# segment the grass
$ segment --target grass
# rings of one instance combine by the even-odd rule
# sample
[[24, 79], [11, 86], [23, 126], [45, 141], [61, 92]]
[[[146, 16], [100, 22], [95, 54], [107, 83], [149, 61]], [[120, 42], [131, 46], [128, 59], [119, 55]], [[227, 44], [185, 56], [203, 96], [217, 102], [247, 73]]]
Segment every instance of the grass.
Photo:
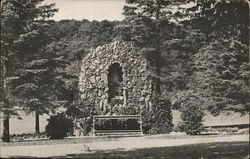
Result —
[[0, 142], [0, 146], [23, 146], [40, 145], [47, 145], [62, 144], [66, 144], [83, 143], [99, 142], [106, 141], [113, 141], [118, 140], [118, 138], [102, 137], [97, 137], [85, 136], [87, 137], [79, 138], [73, 138], [55, 139], [39, 139], [35, 140], [19, 141], [12, 141], [7, 143], [5, 142]]
[[[103, 159], [249, 159], [249, 142], [219, 142], [217, 143], [196, 144], [181, 146], [164, 147], [156, 148], [134, 149], [135, 150], [125, 151], [124, 149], [120, 149], [101, 151], [97, 151], [93, 153], [83, 154], [70, 154], [66, 156], [55, 156], [50, 158], [81, 158], [86, 159], [90, 158]], [[13, 156], [10, 158], [35, 158], [30, 156]]]
[[66, 158], [64, 157], [71, 158], [105, 158], [109, 159], [114, 158], [132, 158], [136, 159], [138, 158], [153, 159], [157, 158], [158, 159], [248, 159], [249, 151], [249, 142], [221, 142], [217, 143], [197, 144], [181, 146], [155, 148], [137, 149], [129, 151], [125, 151], [122, 149], [118, 149], [110, 151], [97, 151], [93, 153], [89, 154], [71, 154], [67, 156], [54, 156], [59, 158], [61, 157]]
[[[79, 151], [79, 153], [73, 154], [69, 154], [62, 156], [54, 156], [50, 158], [89, 158], [110, 159], [118, 158], [125, 159], [129, 158], [136, 159], [155, 159], [203, 159], [248, 159], [249, 151], [249, 145], [248, 141], [230, 141], [222, 142], [218, 142], [197, 144], [193, 144], [178, 146], [154, 147], [150, 148], [130, 149], [129, 150], [124, 148], [103, 150], [89, 150], [89, 152], [83, 151], [85, 152]], [[98, 142], [109, 141], [114, 144], [123, 137], [90, 137], [76, 138], [68, 138], [61, 140], [46, 140], [28, 141], [16, 142], [4, 143], [0, 143], [0, 146], [19, 146], [42, 145], [66, 144], [83, 143], [92, 143], [98, 144]], [[141, 136], [146, 140], [150, 140], [154, 142], [162, 141], [162, 139], [175, 139], [189, 139], [189, 141], [194, 139], [206, 137], [206, 138], [223, 137], [220, 135], [206, 135], [194, 136], [182, 135], [178, 136], [166, 135], [151, 135], [147, 136]], [[12, 158], [33, 158], [36, 156], [9, 156]], [[132, 138], [134, 137], [129, 137], [133, 139], [129, 141], [140, 141]], [[238, 137], [235, 134], [234, 137]], [[222, 135], [227, 136], [229, 135]]]
[[[0, 146], [23, 146], [40, 145], [65, 144], [84, 143], [98, 142], [107, 141], [116, 141], [120, 139], [120, 138], [124, 138], [128, 136], [95, 136], [97, 137], [89, 136], [84, 136], [86, 137], [77, 138], [73, 138], [55, 139], [43, 139], [29, 140], [19, 141], [3, 142], [0, 139]], [[210, 137], [210, 138], [222, 136], [222, 135], [197, 135], [192, 136], [188, 135], [180, 135], [176, 136], [168, 134], [164, 134], [160, 135], [152, 135], [134, 136], [129, 136], [130, 138], [135, 137], [143, 137], [146, 139], [180, 139], [197, 138]], [[224, 136], [229, 136], [227, 135], [223, 135]]]

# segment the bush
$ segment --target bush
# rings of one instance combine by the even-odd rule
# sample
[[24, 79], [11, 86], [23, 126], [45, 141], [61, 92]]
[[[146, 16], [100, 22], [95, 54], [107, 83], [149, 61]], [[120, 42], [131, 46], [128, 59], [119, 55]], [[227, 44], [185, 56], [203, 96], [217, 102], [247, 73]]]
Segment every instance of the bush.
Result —
[[169, 133], [172, 131], [173, 127], [172, 119], [171, 104], [168, 100], [162, 97], [156, 96], [156, 99], [151, 111], [145, 110], [144, 110], [142, 114], [143, 118], [143, 133], [150, 134], [160, 134]]
[[213, 128], [211, 127], [207, 127], [209, 128], [204, 128], [204, 132], [209, 133], [233, 133], [238, 131], [240, 129], [236, 127], [217, 127]]
[[200, 134], [203, 129], [202, 125], [204, 115], [203, 111], [200, 106], [198, 106], [195, 104], [191, 102], [181, 108], [181, 115], [182, 123], [181, 121], [178, 125], [179, 130], [185, 132], [189, 135], [196, 135]]
[[93, 107], [92, 103], [89, 103], [85, 101], [77, 101], [76, 104], [72, 104], [71, 106], [67, 108], [66, 113], [65, 111], [66, 116], [74, 121], [76, 120], [80, 122], [80, 125], [83, 130], [84, 135], [86, 135], [90, 133], [92, 129], [93, 123], [93, 115], [97, 115], [97, 113], [95, 109], [93, 109]]
[[79, 126], [81, 127], [83, 135], [85, 136], [89, 134], [91, 132], [93, 125], [93, 117], [91, 116], [87, 117], [81, 118], [76, 120], [81, 123], [80, 124]]
[[46, 131], [46, 135], [51, 139], [62, 139], [67, 136], [67, 133], [71, 132], [73, 129], [73, 121], [70, 119], [66, 118], [65, 114], [63, 113], [60, 114], [52, 116], [48, 119], [48, 124], [47, 124], [45, 129]]

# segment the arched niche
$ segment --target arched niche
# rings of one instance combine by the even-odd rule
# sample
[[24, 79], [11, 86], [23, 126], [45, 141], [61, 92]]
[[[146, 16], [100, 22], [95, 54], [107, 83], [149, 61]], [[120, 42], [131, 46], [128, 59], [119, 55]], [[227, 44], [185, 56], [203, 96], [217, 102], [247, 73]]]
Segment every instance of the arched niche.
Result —
[[117, 96], [122, 96], [122, 88], [121, 83], [123, 79], [123, 74], [122, 69], [119, 63], [113, 63], [113, 64], [109, 66], [108, 73], [108, 85], [109, 89], [108, 94], [108, 102], [110, 103], [112, 99], [116, 97]]

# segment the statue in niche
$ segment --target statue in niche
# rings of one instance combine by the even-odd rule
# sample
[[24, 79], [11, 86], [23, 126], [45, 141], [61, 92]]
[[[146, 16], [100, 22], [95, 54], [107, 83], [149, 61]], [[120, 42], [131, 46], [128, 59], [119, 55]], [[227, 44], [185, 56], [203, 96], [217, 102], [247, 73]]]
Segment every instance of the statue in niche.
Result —
[[103, 115], [106, 114], [106, 113], [108, 109], [107, 108], [109, 104], [108, 103], [108, 93], [105, 93], [105, 95], [102, 95], [99, 103], [99, 108], [101, 112]]
[[108, 104], [108, 93], [104, 93], [106, 94], [102, 96], [99, 104], [99, 107], [101, 111], [105, 111], [106, 107]]
[[115, 63], [111, 65], [108, 70], [108, 88], [109, 86], [108, 93], [108, 102], [110, 103], [112, 99], [116, 97], [116, 96], [120, 96], [121, 94], [121, 87], [120, 85], [122, 81], [122, 74], [123, 76], [122, 70], [119, 64], [117, 63]]
[[141, 97], [138, 101], [140, 111], [143, 111], [141, 110], [145, 109], [145, 98], [143, 97]]
[[145, 105], [146, 109], [151, 110], [152, 110], [152, 103], [150, 101], [150, 94], [148, 94], [145, 98]]
[[128, 94], [127, 90], [124, 86], [123, 91], [123, 107], [126, 107], [127, 106]]
[[99, 103], [99, 107], [102, 112], [104, 108], [103, 102], [104, 104], [104, 99], [101, 99]]
[[152, 111], [152, 103], [153, 102], [149, 101], [149, 111]]

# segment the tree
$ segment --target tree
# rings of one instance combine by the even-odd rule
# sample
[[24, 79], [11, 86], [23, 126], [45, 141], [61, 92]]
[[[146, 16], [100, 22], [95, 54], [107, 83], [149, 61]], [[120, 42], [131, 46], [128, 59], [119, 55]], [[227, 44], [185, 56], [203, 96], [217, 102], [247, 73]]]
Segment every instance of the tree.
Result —
[[[175, 18], [177, 24], [170, 23], [171, 27], [164, 26], [169, 32], [161, 29], [162, 38], [161, 49], [162, 60], [161, 73], [161, 78], [163, 94], [171, 98], [173, 108], [179, 109], [182, 113], [183, 123], [196, 125], [195, 129], [200, 131], [199, 127], [202, 125], [202, 117], [205, 111], [210, 111], [213, 115], [217, 115], [221, 112], [226, 111], [233, 111], [238, 113], [245, 114], [249, 112], [249, 81], [247, 77], [249, 76], [248, 40], [248, 21], [249, 8], [247, 3], [243, 1], [197, 1], [189, 5], [192, 8], [182, 8], [174, 14]], [[197, 120], [190, 121], [189, 115], [194, 116], [197, 115]], [[180, 1], [180, 4], [186, 4], [192, 1]], [[191, 130], [192, 126], [186, 126], [186, 130]], [[186, 102], [182, 103], [187, 97], [191, 97]], [[192, 98], [187, 92], [192, 91]], [[193, 115], [191, 109], [194, 111]]]
[[[7, 138], [2, 139], [7, 142], [9, 141], [9, 132], [8, 128], [9, 123], [8, 121], [10, 116], [13, 111], [14, 100], [11, 100], [12, 96], [8, 90], [13, 90], [7, 88], [10, 86], [12, 87], [17, 84], [16, 79], [20, 78], [15, 74], [17, 69], [22, 67], [22, 63], [19, 61], [24, 61], [29, 58], [33, 57], [28, 55], [32, 51], [38, 50], [45, 41], [47, 39], [41, 40], [41, 32], [40, 26], [44, 27], [50, 23], [49, 17], [53, 16], [53, 14], [58, 10], [54, 8], [54, 4], [46, 5], [40, 5], [43, 0], [7, 0], [5, 1], [1, 1], [1, 50], [4, 54], [1, 58], [2, 69], [4, 74], [3, 79], [3, 98], [1, 98], [1, 110], [9, 110], [4, 112], [4, 132], [3, 136]], [[12, 80], [8, 82], [8, 86], [6, 80], [10, 79]]]
[[162, 62], [161, 49], [160, 49], [162, 42], [162, 33], [161, 31], [162, 27], [161, 25], [165, 23], [169, 24], [169, 19], [172, 12], [168, 9], [172, 1], [164, 0], [126, 0], [128, 5], [124, 6], [124, 10], [123, 14], [125, 15], [125, 19], [123, 23], [118, 27], [119, 33], [122, 39], [125, 40], [132, 41], [143, 49], [146, 57], [151, 65], [152, 70], [155, 74], [156, 88], [156, 93], [161, 93], [160, 83], [161, 71]]
[[[173, 18], [182, 17], [171, 8], [185, 2], [159, 0], [127, 0], [128, 5], [124, 7], [125, 20], [117, 27], [117, 36], [123, 39], [123, 40], [132, 41], [138, 46], [142, 48], [144, 53], [150, 64], [149, 68], [153, 73], [153, 77], [156, 85], [154, 94], [164, 94], [168, 99], [171, 95], [175, 96], [175, 90], [182, 91], [188, 88], [187, 84], [192, 70], [191, 62], [188, 62], [191, 58], [192, 53], [196, 50], [196, 46], [191, 46], [196, 43], [196, 39], [192, 39], [193, 34], [189, 34], [188, 29], [185, 29], [183, 24], [179, 23], [176, 24], [176, 19], [173, 23]], [[170, 109], [171, 105], [170, 101], [165, 102], [166, 108], [163, 106], [159, 108], [162, 102], [154, 103], [154, 111], [144, 114], [145, 123], [148, 123], [143, 127], [149, 131], [156, 133], [169, 132], [171, 128], [172, 117]], [[159, 130], [162, 128], [167, 128], [168, 130]], [[164, 109], [169, 108], [169, 111]], [[155, 118], [155, 114], [157, 114]]]
[[65, 100], [64, 96], [68, 93], [63, 86], [65, 84], [64, 79], [65, 81], [65, 76], [67, 77], [64, 72], [59, 70], [65, 68], [66, 62], [59, 57], [53, 53], [47, 50], [43, 49], [44, 50], [40, 52], [43, 54], [39, 56], [39, 53], [35, 53], [36, 57], [32, 58], [31, 61], [26, 61], [22, 69], [17, 70], [17, 74], [21, 77], [17, 80], [19, 85], [13, 88], [13, 95], [22, 100], [19, 103], [26, 112], [31, 113], [35, 112], [35, 127], [36, 133], [39, 133], [39, 116], [45, 113], [47, 114], [52, 111], [58, 106], [60, 100]]
[[[249, 34], [248, 36], [249, 28], [248, 30], [249, 20], [248, 16], [249, 14], [249, 5], [246, 1], [242, 0], [234, 0], [230, 1], [218, 0], [209, 1], [195, 0], [196, 4], [191, 7], [186, 9], [187, 12], [192, 13], [188, 15], [191, 16], [189, 23], [193, 28], [198, 30], [201, 32], [205, 33], [207, 41], [211, 41], [214, 39], [222, 38], [227, 39], [233, 38], [234, 40], [238, 40], [244, 44], [248, 44]], [[197, 13], [193, 13], [194, 10]]]
[[222, 41], [218, 40], [211, 43], [202, 47], [199, 51], [195, 56], [197, 70], [195, 73], [196, 79], [198, 82], [198, 87], [204, 92], [202, 96], [208, 98], [207, 102], [206, 107], [212, 114], [217, 115], [223, 111], [233, 111], [238, 113], [245, 114], [249, 111], [250, 101], [249, 78], [250, 73], [249, 68], [248, 48], [238, 41], [229, 39], [227, 41], [226, 39]]
[[[182, 38], [173, 34], [174, 39], [166, 40], [163, 44], [163, 49], [170, 53], [163, 53], [167, 64], [162, 71], [165, 76], [164, 79], [165, 88], [171, 88], [165, 94], [172, 96], [173, 104], [178, 96], [188, 90], [194, 91], [197, 98], [205, 98], [206, 102], [202, 104], [204, 110], [210, 111], [213, 115], [217, 115], [221, 112], [226, 111], [233, 111], [238, 113], [245, 114], [249, 112], [249, 80], [245, 77], [249, 76], [249, 69], [248, 65], [249, 61], [248, 54], [249, 49], [248, 45], [249, 33], [249, 21], [248, 17], [249, 13], [249, 7], [247, 2], [239, 0], [227, 1], [208, 1], [194, 0], [195, 3], [188, 5], [192, 7], [180, 8], [182, 18], [177, 18], [179, 27], [184, 25], [185, 29], [178, 29], [179, 36], [183, 33]], [[182, 1], [182, 4], [188, 3], [192, 1]]]
[[233, 111], [238, 113], [245, 114], [249, 112], [249, 88], [248, 90], [249, 79], [245, 77], [249, 77], [249, 60], [248, 56], [249, 48], [249, 4], [245, 1], [240, 0], [226, 1], [203, 1], [197, 0], [195, 5], [190, 8], [186, 9], [189, 13], [196, 11], [196, 13], [190, 14], [191, 16], [190, 20], [186, 21], [188, 26], [192, 27], [192, 29], [204, 35], [203, 44], [193, 57], [193, 62], [195, 70], [193, 73], [197, 82], [196, 89], [199, 87], [200, 95], [208, 99], [207, 103], [205, 106], [212, 114], [217, 115], [223, 111]]

